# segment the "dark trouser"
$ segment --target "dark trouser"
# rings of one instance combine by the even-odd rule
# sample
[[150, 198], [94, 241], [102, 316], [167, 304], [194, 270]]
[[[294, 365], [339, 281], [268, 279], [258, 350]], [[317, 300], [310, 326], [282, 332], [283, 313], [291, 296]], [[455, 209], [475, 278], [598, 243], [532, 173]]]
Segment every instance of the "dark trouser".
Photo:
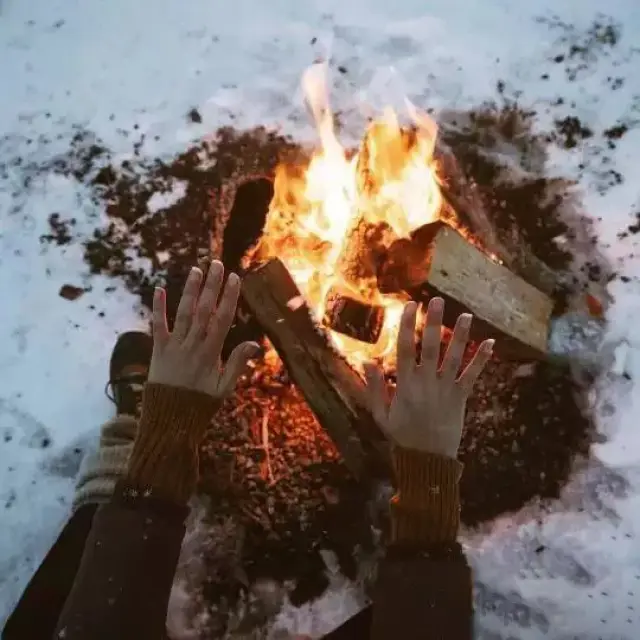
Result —
[[88, 504], [79, 508], [71, 517], [27, 586], [13, 612], [6, 622], [2, 635], [2, 640], [51, 640], [59, 617], [76, 575], [83, 553], [86, 540], [90, 531], [97, 504]]
[[324, 640], [368, 640], [370, 636], [371, 618], [371, 606], [368, 606], [331, 633], [324, 637]]
[[[75, 579], [97, 506], [96, 504], [88, 504], [79, 508], [71, 517], [27, 586], [13, 612], [7, 621], [2, 634], [2, 640], [51, 640], [60, 614]], [[369, 636], [371, 610], [367, 608], [324, 638], [328, 640], [366, 640]]]

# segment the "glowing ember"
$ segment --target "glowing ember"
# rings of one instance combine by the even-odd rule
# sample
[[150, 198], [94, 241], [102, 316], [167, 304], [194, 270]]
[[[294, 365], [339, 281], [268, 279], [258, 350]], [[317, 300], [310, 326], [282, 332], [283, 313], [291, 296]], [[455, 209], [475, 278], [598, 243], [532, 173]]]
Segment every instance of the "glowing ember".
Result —
[[393, 365], [395, 339], [403, 301], [402, 294], [383, 294], [378, 289], [374, 271], [362, 267], [350, 268], [349, 259], [354, 244], [369, 245], [372, 236], [355, 233], [359, 229], [376, 229], [376, 242], [385, 248], [394, 240], [407, 236], [418, 227], [438, 219], [442, 202], [433, 156], [437, 130], [434, 121], [407, 102], [407, 109], [414, 125], [409, 129], [401, 127], [396, 114], [386, 109], [381, 118], [370, 125], [358, 154], [346, 152], [336, 137], [326, 89], [326, 68], [324, 64], [315, 64], [304, 74], [302, 83], [306, 98], [316, 124], [321, 144], [306, 166], [281, 164], [276, 171], [274, 196], [271, 202], [263, 235], [254, 252], [247, 259], [247, 264], [276, 257], [284, 262], [318, 321], [322, 321], [329, 291], [337, 292], [360, 302], [385, 308], [381, 333], [373, 345], [330, 331], [337, 348], [357, 367], [367, 359], [376, 358], [388, 365]]

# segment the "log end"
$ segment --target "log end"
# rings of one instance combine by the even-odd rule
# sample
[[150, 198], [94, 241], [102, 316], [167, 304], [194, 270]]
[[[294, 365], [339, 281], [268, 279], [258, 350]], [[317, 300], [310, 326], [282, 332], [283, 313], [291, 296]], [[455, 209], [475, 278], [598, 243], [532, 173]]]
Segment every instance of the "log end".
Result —
[[372, 305], [336, 291], [331, 290], [327, 296], [325, 316], [323, 320], [325, 325], [335, 331], [360, 341], [375, 344], [381, 335], [384, 319], [384, 307], [376, 305]]

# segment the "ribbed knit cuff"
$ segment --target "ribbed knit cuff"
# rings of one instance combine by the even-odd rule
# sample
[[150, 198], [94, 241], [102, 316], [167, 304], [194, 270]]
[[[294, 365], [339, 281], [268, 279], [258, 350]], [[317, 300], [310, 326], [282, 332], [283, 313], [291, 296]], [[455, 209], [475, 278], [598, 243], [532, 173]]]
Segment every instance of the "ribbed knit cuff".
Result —
[[398, 492], [391, 502], [392, 532], [392, 543], [425, 544], [455, 541], [459, 525], [459, 482], [463, 467], [457, 460], [415, 450], [396, 448], [393, 452], [393, 462], [396, 474]]
[[198, 477], [198, 449], [218, 405], [218, 400], [207, 394], [182, 388], [158, 384], [146, 384], [144, 392], [141, 418], [137, 437], [131, 456], [125, 481], [129, 485], [137, 487], [142, 491], [179, 504], [186, 504], [196, 488]]

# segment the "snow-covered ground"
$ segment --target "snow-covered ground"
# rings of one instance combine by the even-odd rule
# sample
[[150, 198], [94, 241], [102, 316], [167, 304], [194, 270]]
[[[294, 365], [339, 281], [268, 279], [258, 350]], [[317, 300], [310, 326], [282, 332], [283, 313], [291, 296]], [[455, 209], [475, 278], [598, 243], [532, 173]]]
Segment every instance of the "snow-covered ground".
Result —
[[[238, 126], [266, 124], [307, 139], [312, 134], [300, 104], [299, 75], [318, 53], [329, 53], [349, 74], [338, 74], [332, 102], [353, 123], [362, 104], [397, 100], [404, 90], [419, 105], [442, 108], [471, 106], [495, 96], [497, 81], [504, 81], [505, 93], [538, 110], [540, 128], [572, 112], [597, 132], [624, 120], [632, 128], [609, 153], [624, 182], [600, 195], [592, 143], [553, 155], [554, 167], [564, 175], [578, 175], [581, 162], [585, 208], [597, 220], [601, 244], [631, 282], [615, 281], [607, 341], [617, 349], [611, 372], [602, 375], [590, 400], [599, 429], [609, 440], [594, 447], [594, 456], [603, 462], [579, 473], [559, 503], [545, 507], [546, 515], [538, 518], [535, 507], [465, 537], [478, 580], [478, 637], [632, 639], [640, 633], [640, 453], [640, 288], [633, 277], [640, 275], [640, 263], [631, 241], [615, 237], [633, 219], [640, 180], [640, 132], [633, 129], [640, 105], [639, 54], [633, 47], [640, 34], [640, 6], [633, 0], [540, 0], [536, 2], [448, 0], [383, 0], [237, 1], [203, 0], [0, 0], [0, 164], [18, 156], [40, 160], [67, 149], [73, 125], [83, 125], [123, 157], [132, 153], [132, 141], [123, 134], [137, 124], [148, 140], [141, 152], [151, 157], [183, 150], [190, 141], [227, 123]], [[11, 169], [0, 177], [0, 325], [3, 337], [0, 353], [0, 625], [67, 514], [77, 462], [68, 451], [85, 446], [111, 411], [103, 393], [108, 355], [117, 332], [143, 324], [133, 298], [123, 290], [102, 299], [106, 280], [88, 276], [77, 244], [63, 249], [42, 247], [38, 237], [47, 231], [47, 216], [55, 210], [79, 217], [78, 234], [93, 206], [76, 182], [60, 176], [45, 176], [24, 191]], [[354, 611], [359, 595], [340, 584], [324, 600], [281, 616], [290, 629], [318, 637]], [[615, 46], [595, 46], [572, 82], [564, 65], [549, 62], [589, 29], [602, 10], [620, 26], [622, 36]], [[64, 283], [92, 288], [73, 304], [57, 295]], [[186, 125], [185, 113], [197, 106], [204, 122]]]

